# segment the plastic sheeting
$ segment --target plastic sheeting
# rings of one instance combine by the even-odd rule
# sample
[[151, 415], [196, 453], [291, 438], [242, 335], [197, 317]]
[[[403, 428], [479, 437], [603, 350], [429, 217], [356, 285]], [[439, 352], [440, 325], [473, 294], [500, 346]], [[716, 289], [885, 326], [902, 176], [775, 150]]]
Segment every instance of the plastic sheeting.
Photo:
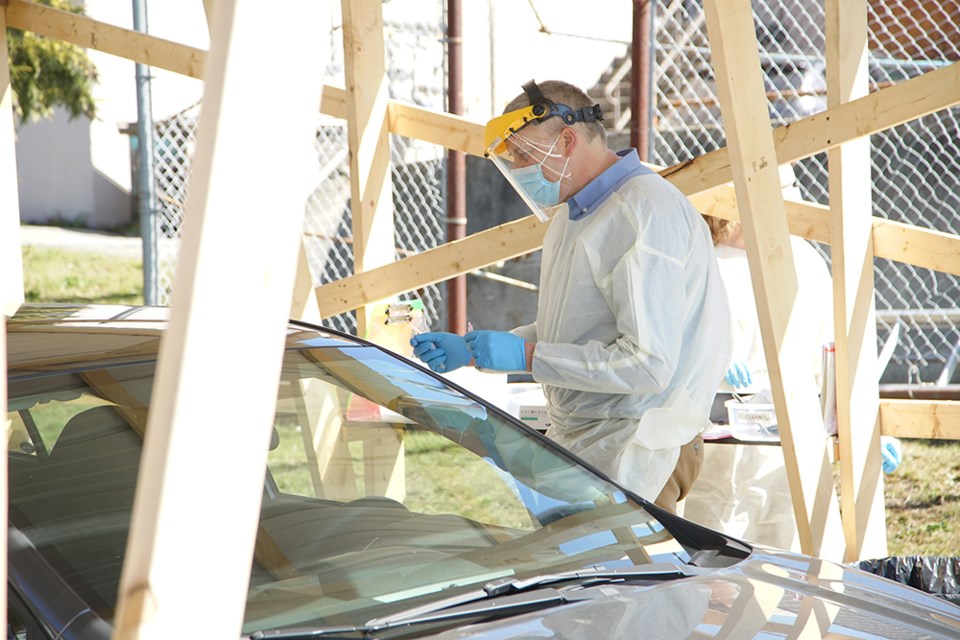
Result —
[[856, 564], [857, 568], [915, 588], [948, 601], [954, 604], [960, 605], [960, 557], [925, 556], [898, 556], [862, 561]]

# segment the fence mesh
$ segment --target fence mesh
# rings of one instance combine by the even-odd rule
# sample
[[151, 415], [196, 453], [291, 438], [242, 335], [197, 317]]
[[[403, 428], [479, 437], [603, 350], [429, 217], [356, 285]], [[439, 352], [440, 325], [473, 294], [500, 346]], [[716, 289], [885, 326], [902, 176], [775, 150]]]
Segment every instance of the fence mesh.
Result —
[[[304, 240], [313, 281], [318, 286], [353, 274], [353, 232], [351, 226], [349, 160], [346, 121], [322, 115], [318, 117], [315, 145], [318, 159], [314, 187], [305, 205]], [[444, 151], [441, 147], [398, 136], [391, 136], [392, 185], [395, 229], [395, 257], [399, 258], [437, 246], [445, 241], [444, 218]], [[199, 110], [199, 104], [155, 124], [155, 172], [158, 195], [157, 214], [159, 304], [168, 304], [176, 261], [194, 136]], [[436, 0], [433, 19], [420, 22], [384, 21], [387, 77], [390, 97], [435, 110], [444, 110], [444, 43], [443, 4]], [[399, 297], [423, 299], [427, 320], [435, 324], [443, 315], [442, 287], [431, 285]], [[331, 60], [327, 63], [326, 77], [332, 85], [343, 76], [342, 30], [338, 24], [331, 32]], [[349, 313], [324, 319], [330, 326], [351, 333], [357, 332], [355, 314]]]
[[[655, 0], [655, 121], [649, 157], [658, 164], [672, 165], [709, 152], [725, 144], [701, 0]], [[960, 208], [960, 108], [938, 112], [871, 137], [874, 215], [955, 234], [960, 231], [956, 213]], [[874, 266], [880, 343], [899, 325], [899, 340], [884, 381], [950, 381], [960, 342], [960, 285], [957, 277], [879, 258]], [[766, 0], [753, 3], [772, 123], [780, 126], [825, 109], [823, 0]], [[960, 1], [893, 0], [870, 3], [870, 90], [912, 78], [960, 58]], [[353, 260], [346, 122], [328, 117], [319, 117], [316, 141], [319, 168], [314, 190], [307, 203], [304, 232], [314, 283], [319, 285], [353, 274]], [[444, 242], [444, 152], [438, 147], [392, 135], [392, 178], [396, 233], [396, 258], [432, 247]], [[391, 21], [386, 15], [384, 32], [390, 97], [433, 109], [444, 109], [444, 19], [442, 2], [433, 0], [433, 17], [419, 22]], [[158, 209], [160, 304], [167, 304], [182, 219], [182, 208], [198, 110], [196, 106], [157, 124], [155, 145]], [[622, 131], [629, 123], [629, 56], [613, 61], [602, 91], [614, 104], [615, 113], [605, 121]], [[805, 199], [828, 203], [826, 154], [799, 161], [795, 167]], [[424, 299], [429, 320], [436, 325], [444, 315], [442, 287], [432, 286], [411, 294]], [[327, 77], [332, 84], [343, 74], [341, 30], [333, 29]], [[356, 331], [353, 313], [327, 319], [334, 327], [350, 332]], [[820, 248], [829, 261], [829, 247]]]
[[168, 305], [179, 251], [179, 242], [191, 163], [200, 106], [193, 105], [169, 118], [156, 121], [154, 125], [154, 169], [157, 195], [155, 207], [154, 232], [157, 243], [155, 259], [157, 278], [156, 303], [162, 305]]
[[[656, 4], [656, 121], [651, 160], [668, 166], [714, 150], [725, 143], [712, 71], [702, 1], [659, 0]], [[955, 214], [960, 208], [960, 109], [944, 110], [871, 136], [873, 215], [955, 234], [960, 226]], [[948, 381], [955, 367], [959, 338], [957, 304], [960, 294], [958, 277], [879, 258], [875, 264], [876, 304], [878, 311], [878, 342], [882, 343], [899, 324], [899, 339], [884, 381]], [[823, 1], [767, 0], [753, 5], [772, 123], [781, 126], [825, 109]], [[872, 91], [922, 74], [960, 58], [960, 2], [925, 2], [914, 0], [870, 2], [870, 87]], [[828, 204], [826, 153], [800, 161], [795, 167], [805, 199]], [[829, 247], [820, 248], [829, 261]]]

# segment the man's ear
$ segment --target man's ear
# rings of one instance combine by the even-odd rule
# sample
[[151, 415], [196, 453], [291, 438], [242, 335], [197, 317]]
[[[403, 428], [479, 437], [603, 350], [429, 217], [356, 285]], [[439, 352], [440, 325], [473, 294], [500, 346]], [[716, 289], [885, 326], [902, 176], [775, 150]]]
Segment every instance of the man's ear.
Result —
[[569, 158], [574, 151], [579, 141], [579, 137], [574, 128], [567, 126], [569, 127], [564, 127], [560, 134], [560, 140], [563, 144], [563, 155]]

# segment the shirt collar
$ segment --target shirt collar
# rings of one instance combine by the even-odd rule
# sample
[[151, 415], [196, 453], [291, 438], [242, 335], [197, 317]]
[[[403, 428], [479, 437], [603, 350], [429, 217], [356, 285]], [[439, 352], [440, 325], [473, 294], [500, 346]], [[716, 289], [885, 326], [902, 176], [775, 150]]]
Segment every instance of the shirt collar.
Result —
[[574, 195], [568, 199], [570, 220], [579, 220], [594, 212], [601, 205], [625, 182], [631, 178], [640, 175], [654, 173], [640, 162], [636, 149], [632, 148], [617, 152], [618, 160], [612, 165], [596, 177]]

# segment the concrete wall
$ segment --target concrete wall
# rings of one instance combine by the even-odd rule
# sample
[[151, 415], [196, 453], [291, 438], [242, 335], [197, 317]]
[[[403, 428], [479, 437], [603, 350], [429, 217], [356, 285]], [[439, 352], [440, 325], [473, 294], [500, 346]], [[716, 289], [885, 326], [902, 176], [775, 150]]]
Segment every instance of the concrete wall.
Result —
[[[491, 162], [481, 158], [467, 157], [467, 199], [468, 235], [529, 215], [530, 211]], [[467, 317], [475, 329], [508, 330], [520, 325], [534, 322], [538, 293], [473, 275], [467, 275]], [[500, 265], [488, 267], [487, 270], [538, 285], [539, 281], [541, 251], [536, 253], [506, 261]]]

